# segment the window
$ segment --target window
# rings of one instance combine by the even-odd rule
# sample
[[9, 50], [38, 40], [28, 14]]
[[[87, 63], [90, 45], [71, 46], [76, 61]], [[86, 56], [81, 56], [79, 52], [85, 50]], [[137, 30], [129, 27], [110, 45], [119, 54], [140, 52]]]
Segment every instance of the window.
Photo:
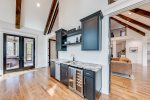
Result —
[[8, 48], [7, 52], [7, 56], [18, 56], [17, 51], [18, 47], [17, 49], [17, 43], [15, 42], [7, 42], [7, 50]]
[[26, 61], [32, 61], [32, 51], [33, 45], [30, 43], [26, 43]]

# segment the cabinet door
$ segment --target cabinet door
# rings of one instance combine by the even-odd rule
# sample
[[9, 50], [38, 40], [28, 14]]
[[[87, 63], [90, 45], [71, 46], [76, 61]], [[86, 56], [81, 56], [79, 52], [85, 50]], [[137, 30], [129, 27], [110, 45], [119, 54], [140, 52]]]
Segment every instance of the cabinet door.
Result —
[[60, 79], [63, 84], [67, 86], [68, 86], [68, 70], [61, 68], [60, 67], [61, 71], [60, 69], [61, 76], [59, 77], [62, 79]]
[[57, 51], [61, 51], [62, 48], [60, 47], [62, 46], [61, 43], [62, 42], [61, 37], [61, 33], [56, 33], [56, 49]]
[[82, 22], [83, 29], [82, 32], [82, 50], [99, 50], [99, 17], [97, 16], [95, 17], [94, 17], [85, 21]]
[[95, 93], [94, 80], [93, 78], [86, 76], [84, 76], [84, 96], [89, 100], [95, 100]]
[[55, 62], [53, 61], [51, 61], [50, 66], [50, 73], [52, 77], [55, 77]]

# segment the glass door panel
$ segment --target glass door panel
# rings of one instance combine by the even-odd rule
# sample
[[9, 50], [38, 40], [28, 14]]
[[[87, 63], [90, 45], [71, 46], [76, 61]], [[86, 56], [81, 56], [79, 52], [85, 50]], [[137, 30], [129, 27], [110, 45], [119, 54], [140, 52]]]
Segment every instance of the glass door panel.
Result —
[[15, 36], [6, 36], [6, 70], [7, 70], [19, 69], [19, 59], [20, 61], [19, 52], [19, 37]]
[[34, 66], [34, 39], [26, 38], [24, 38], [24, 67], [29, 67]]

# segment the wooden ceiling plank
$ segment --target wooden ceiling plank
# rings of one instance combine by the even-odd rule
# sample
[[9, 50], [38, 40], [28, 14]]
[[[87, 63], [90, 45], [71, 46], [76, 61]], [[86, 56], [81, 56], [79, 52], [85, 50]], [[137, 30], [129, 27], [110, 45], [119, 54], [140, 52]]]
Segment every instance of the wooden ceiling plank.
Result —
[[138, 21], [124, 15], [120, 14], [118, 15], [116, 15], [123, 19], [137, 25], [144, 28], [148, 30], [150, 30], [150, 26]]
[[21, 4], [22, 0], [16, 0], [16, 28], [19, 29], [20, 29], [20, 25], [21, 15]]
[[136, 9], [130, 10], [130, 11], [137, 14], [145, 17], [150, 18], [150, 12], [139, 8], [134, 8]]
[[51, 6], [50, 10], [46, 24], [44, 31], [45, 36], [46, 35], [48, 31], [49, 27], [50, 24], [52, 19], [55, 8], [58, 1], [59, 0], [53, 0]]
[[113, 17], [111, 17], [111, 19], [125, 26], [129, 28], [142, 35], [145, 36], [145, 33], [144, 32], [133, 27], [117, 19]]

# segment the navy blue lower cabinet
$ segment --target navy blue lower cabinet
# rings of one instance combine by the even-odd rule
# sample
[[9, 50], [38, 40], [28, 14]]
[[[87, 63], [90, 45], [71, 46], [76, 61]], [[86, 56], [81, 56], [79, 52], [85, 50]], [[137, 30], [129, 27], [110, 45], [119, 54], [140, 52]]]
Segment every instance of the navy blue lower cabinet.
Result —
[[94, 72], [90, 70], [84, 70], [84, 96], [89, 100], [96, 100], [96, 94], [100, 95], [101, 94], [102, 82], [102, 70], [100, 69], [99, 71], [95, 72]]
[[84, 70], [84, 96], [89, 100], [95, 100], [95, 78], [94, 75], [95, 77], [94, 72], [86, 70]]
[[55, 63], [56, 62], [52, 61], [50, 63], [50, 73], [51, 77], [54, 77], [55, 79]]
[[95, 100], [95, 92], [94, 89], [95, 91], [94, 84], [94, 79], [90, 77], [86, 76], [84, 76], [85, 81], [84, 88], [84, 96], [89, 100]]

